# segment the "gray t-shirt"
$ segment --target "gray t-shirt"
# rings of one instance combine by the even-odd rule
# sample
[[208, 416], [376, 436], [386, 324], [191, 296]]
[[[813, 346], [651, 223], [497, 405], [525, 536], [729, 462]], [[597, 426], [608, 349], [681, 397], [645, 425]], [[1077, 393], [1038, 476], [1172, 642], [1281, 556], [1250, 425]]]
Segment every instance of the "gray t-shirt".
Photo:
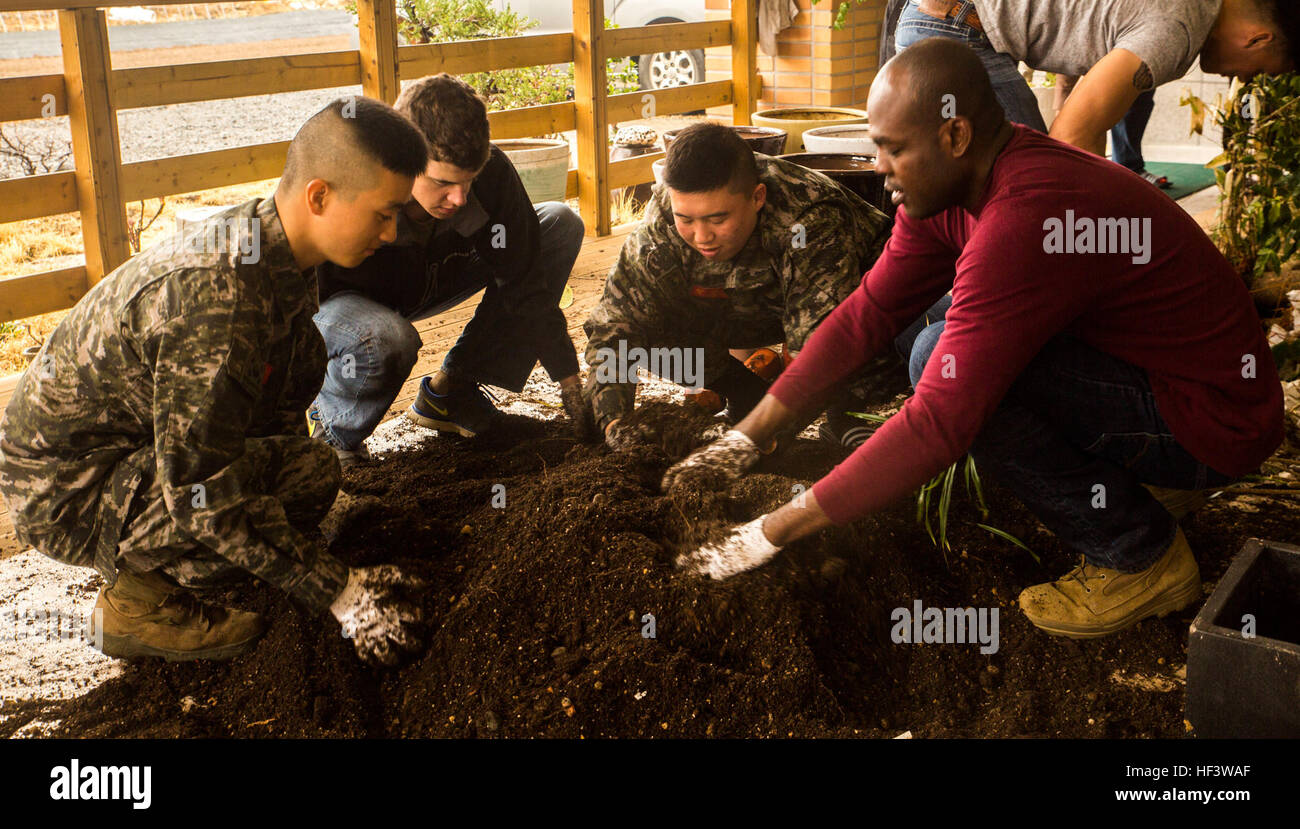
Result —
[[1186, 74], [1201, 49], [1219, 13], [1222, 0], [975, 0], [976, 9], [992, 47], [1037, 69], [1081, 76], [1111, 50], [1122, 47], [1140, 57], [1151, 70], [1156, 86], [1175, 80]]

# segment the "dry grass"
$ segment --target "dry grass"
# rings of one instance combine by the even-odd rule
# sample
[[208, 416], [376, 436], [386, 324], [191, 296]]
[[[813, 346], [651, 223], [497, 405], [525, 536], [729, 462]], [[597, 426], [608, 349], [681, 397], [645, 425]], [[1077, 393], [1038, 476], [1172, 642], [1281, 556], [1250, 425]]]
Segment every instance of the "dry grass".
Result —
[[[76, 213], [0, 225], [0, 279], [78, 265], [84, 262], [80, 224]], [[142, 247], [147, 248], [161, 241], [174, 230], [177, 212], [196, 207], [236, 204], [272, 193], [275, 179], [182, 195], [167, 198], [157, 219], [143, 232]], [[26, 365], [22, 350], [44, 339], [67, 312], [56, 311], [29, 319], [0, 323], [0, 375], [22, 371]], [[138, 225], [141, 215], [141, 204], [128, 204], [128, 220]], [[155, 215], [160, 200], [147, 200], [143, 207], [145, 220]]]

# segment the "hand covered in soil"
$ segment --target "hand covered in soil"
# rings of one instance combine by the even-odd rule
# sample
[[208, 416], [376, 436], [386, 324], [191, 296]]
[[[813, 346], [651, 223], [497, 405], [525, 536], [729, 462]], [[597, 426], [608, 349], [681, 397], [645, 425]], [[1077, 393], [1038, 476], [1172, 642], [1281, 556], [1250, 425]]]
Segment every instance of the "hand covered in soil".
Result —
[[709, 489], [724, 489], [740, 478], [742, 474], [756, 463], [760, 455], [758, 447], [748, 436], [738, 430], [732, 429], [715, 441], [699, 449], [683, 460], [669, 468], [663, 477], [661, 488], [666, 492], [679, 485], [692, 484]]
[[352, 639], [358, 655], [363, 661], [393, 666], [400, 660], [398, 648], [408, 651], [417, 650], [421, 644], [413, 628], [422, 621], [419, 608], [400, 597], [402, 587], [419, 587], [419, 581], [407, 577], [392, 564], [365, 568], [350, 568], [347, 584], [329, 608], [341, 625], [343, 636]]
[[781, 548], [771, 543], [762, 531], [765, 515], [734, 528], [725, 539], [717, 543], [704, 545], [690, 553], [680, 555], [676, 562], [678, 566], [693, 574], [707, 575], [716, 580], [722, 580], [757, 567], [771, 560]]
[[344, 527], [374, 511], [383, 509], [383, 503], [380, 498], [370, 495], [355, 496], [340, 489], [331, 508], [321, 521], [319, 527], [328, 545], [332, 544], [342, 532]]
[[645, 445], [649, 440], [643, 425], [629, 425], [620, 420], [615, 420], [608, 425], [605, 434], [605, 444], [614, 451], [623, 451], [638, 446]]
[[594, 414], [591, 407], [582, 396], [581, 388], [576, 387], [562, 388], [560, 394], [563, 407], [569, 419], [575, 434], [578, 439], [584, 442], [594, 442], [597, 438], [597, 430], [595, 425]]

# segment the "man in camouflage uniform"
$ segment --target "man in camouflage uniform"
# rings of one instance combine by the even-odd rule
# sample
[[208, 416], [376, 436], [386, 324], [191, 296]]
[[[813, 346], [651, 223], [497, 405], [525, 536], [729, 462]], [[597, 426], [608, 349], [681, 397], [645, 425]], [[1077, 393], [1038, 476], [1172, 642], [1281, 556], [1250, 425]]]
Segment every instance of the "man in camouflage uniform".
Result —
[[[729, 351], [784, 343], [787, 354], [798, 351], [824, 317], [858, 286], [888, 239], [890, 218], [826, 176], [781, 159], [752, 153], [734, 131], [716, 124], [699, 124], [683, 130], [668, 150], [663, 186], [657, 188], [639, 227], [626, 241], [606, 283], [602, 299], [585, 324], [589, 371], [585, 394], [592, 403], [597, 426], [616, 449], [635, 437], [620, 434], [618, 420], [633, 408], [636, 367], [616, 373], [611, 362], [624, 362], [634, 348], [703, 349], [702, 384], [727, 398], [729, 418], [739, 421], [761, 398], [768, 384], [743, 366]], [[900, 358], [877, 359], [857, 380], [860, 396], [885, 400], [908, 387]], [[668, 377], [678, 383], [692, 378]]]
[[410, 123], [381, 102], [337, 100], [307, 122], [292, 142], [284, 175], [274, 195], [219, 212], [198, 227], [136, 256], [99, 281], [60, 323], [19, 381], [0, 426], [0, 487], [20, 539], [65, 564], [96, 567], [109, 586], [98, 597], [92, 637], [109, 656], [226, 659], [250, 647], [264, 628], [257, 614], [199, 604], [187, 590], [248, 572], [275, 585], [312, 613], [331, 609], [364, 658], [395, 660], [394, 645], [411, 644], [406, 613], [396, 611], [392, 570], [350, 570], [309, 538], [335, 499], [340, 477], [339, 461], [329, 446], [306, 436], [305, 412], [324, 378], [325, 347], [312, 319], [318, 305], [314, 266], [328, 259], [350, 265], [360, 262], [394, 233], [395, 219], [427, 157], [423, 139]]

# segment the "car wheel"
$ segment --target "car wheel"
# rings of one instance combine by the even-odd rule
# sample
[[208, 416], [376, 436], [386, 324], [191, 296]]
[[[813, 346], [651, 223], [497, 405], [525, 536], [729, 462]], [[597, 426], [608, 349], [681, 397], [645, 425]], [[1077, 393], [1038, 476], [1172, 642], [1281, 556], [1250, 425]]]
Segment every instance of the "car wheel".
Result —
[[687, 51], [677, 50], [639, 56], [638, 61], [639, 80], [641, 89], [659, 89], [704, 82], [704, 50], [693, 50]]

